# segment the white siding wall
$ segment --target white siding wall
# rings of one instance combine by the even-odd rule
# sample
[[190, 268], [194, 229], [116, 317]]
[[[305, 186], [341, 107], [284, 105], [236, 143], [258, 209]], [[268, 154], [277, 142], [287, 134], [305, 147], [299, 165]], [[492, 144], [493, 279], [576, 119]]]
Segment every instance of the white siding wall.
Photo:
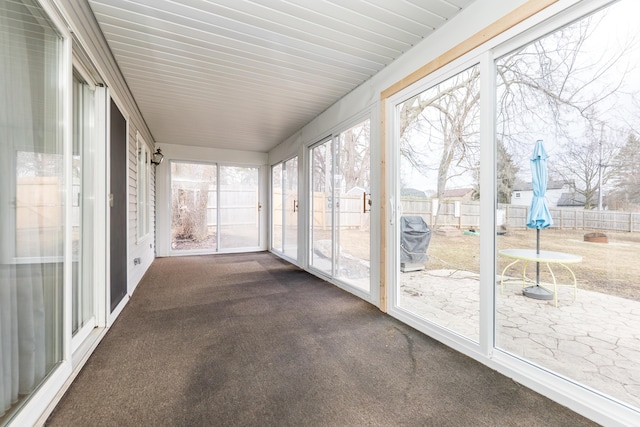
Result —
[[[530, 206], [533, 198], [533, 190], [519, 190], [513, 192], [511, 199], [511, 203], [514, 205], [521, 205]], [[545, 194], [546, 201], [549, 207], [556, 207], [563, 193], [567, 191], [563, 189], [548, 189]], [[516, 199], [515, 192], [520, 193], [520, 197]]]
[[[137, 161], [138, 157], [137, 152], [137, 132], [143, 133], [134, 124], [130, 124], [128, 137], [129, 159], [128, 171], [129, 175], [128, 186], [129, 203], [128, 210], [128, 252], [127, 267], [128, 289], [131, 294], [155, 258], [154, 238], [155, 225], [152, 220], [150, 234], [139, 242], [137, 238], [138, 224], [138, 192]], [[154, 183], [155, 167], [151, 166], [150, 191], [150, 196], [153, 203], [155, 192]], [[134, 264], [134, 258], [140, 258], [140, 264]], [[154, 217], [155, 203], [150, 214], [152, 218]], [[149, 147], [150, 152], [156, 151]]]

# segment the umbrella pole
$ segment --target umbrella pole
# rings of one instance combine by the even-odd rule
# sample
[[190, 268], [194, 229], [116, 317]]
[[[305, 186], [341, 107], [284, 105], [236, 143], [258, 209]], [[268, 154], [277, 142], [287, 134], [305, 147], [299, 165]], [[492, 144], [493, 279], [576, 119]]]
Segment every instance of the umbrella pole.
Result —
[[[538, 227], [536, 230], [536, 254], [539, 255], [540, 253], [540, 230]], [[536, 285], [538, 286], [540, 282], [540, 266], [538, 260], [536, 263]]]
[[[536, 261], [536, 285], [530, 286], [523, 289], [523, 295], [527, 297], [542, 300], [549, 300], [553, 299], [553, 293], [544, 288], [539, 285], [540, 281], [540, 265], [539, 261]], [[540, 229], [536, 227], [536, 254], [539, 255], [540, 253]]]

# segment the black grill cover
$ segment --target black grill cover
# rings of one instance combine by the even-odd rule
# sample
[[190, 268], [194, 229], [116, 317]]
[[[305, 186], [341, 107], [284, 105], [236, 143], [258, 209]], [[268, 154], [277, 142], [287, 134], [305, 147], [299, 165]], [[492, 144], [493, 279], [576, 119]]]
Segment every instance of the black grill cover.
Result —
[[403, 263], [415, 263], [426, 262], [428, 259], [426, 253], [431, 237], [431, 230], [424, 220], [421, 216], [402, 216], [400, 227], [401, 234], [400, 238], [401, 254], [400, 261]]

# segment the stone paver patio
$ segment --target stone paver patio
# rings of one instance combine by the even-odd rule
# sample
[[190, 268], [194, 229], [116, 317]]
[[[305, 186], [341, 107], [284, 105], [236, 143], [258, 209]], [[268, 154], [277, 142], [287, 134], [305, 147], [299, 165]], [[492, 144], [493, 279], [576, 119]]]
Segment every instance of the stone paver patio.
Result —
[[[553, 301], [536, 300], [523, 296], [521, 285], [507, 285], [502, 295], [498, 281], [496, 286], [497, 330], [496, 337], [497, 347], [636, 407], [640, 408], [640, 302], [625, 299], [600, 293], [578, 289], [577, 300], [573, 299], [573, 288], [558, 288], [558, 307], [553, 306]], [[475, 341], [479, 340], [479, 278], [477, 274], [458, 270], [427, 270], [400, 274], [401, 285], [398, 300], [399, 306], [417, 315]]]

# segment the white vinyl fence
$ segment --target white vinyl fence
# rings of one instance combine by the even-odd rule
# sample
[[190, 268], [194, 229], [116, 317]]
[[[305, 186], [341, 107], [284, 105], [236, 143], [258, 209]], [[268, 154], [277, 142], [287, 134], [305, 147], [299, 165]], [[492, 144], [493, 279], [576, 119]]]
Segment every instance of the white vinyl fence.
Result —
[[[480, 213], [479, 202], [467, 202], [409, 197], [402, 197], [401, 202], [401, 216], [421, 216], [430, 227], [438, 226], [452, 226], [460, 229], [479, 228]], [[554, 222], [552, 228], [567, 229], [636, 232], [640, 232], [640, 212], [611, 211], [607, 210], [602, 211], [574, 209], [549, 208]], [[360, 228], [364, 226], [368, 226], [369, 214], [363, 212], [363, 196], [348, 196], [344, 195], [339, 198], [340, 208], [340, 228]], [[515, 228], [525, 228], [529, 206], [499, 204], [497, 217], [499, 226], [503, 225]], [[331, 201], [324, 193], [314, 193], [314, 222], [317, 227], [329, 227], [331, 223], [330, 213]], [[281, 225], [281, 203], [276, 203], [274, 209], [276, 225]], [[281, 200], [279, 196], [275, 200]]]
[[[429, 226], [453, 226], [461, 229], [472, 228], [478, 228], [480, 215], [479, 202], [441, 201], [434, 199], [406, 197], [401, 199], [402, 215], [407, 216], [413, 215], [422, 216]], [[554, 223], [552, 228], [564, 229], [613, 231], [630, 232], [640, 232], [640, 212], [612, 211], [608, 210], [598, 211], [594, 210], [549, 208]], [[498, 207], [498, 224], [516, 228], [525, 228], [529, 206], [501, 204]]]
[[[640, 213], [623, 211], [571, 209], [549, 208], [554, 223], [552, 228], [581, 230], [583, 229], [609, 231], [632, 232], [640, 232]], [[529, 210], [529, 206], [505, 205], [498, 206], [504, 210], [505, 222], [508, 225], [514, 227], [526, 227], [526, 220]]]

